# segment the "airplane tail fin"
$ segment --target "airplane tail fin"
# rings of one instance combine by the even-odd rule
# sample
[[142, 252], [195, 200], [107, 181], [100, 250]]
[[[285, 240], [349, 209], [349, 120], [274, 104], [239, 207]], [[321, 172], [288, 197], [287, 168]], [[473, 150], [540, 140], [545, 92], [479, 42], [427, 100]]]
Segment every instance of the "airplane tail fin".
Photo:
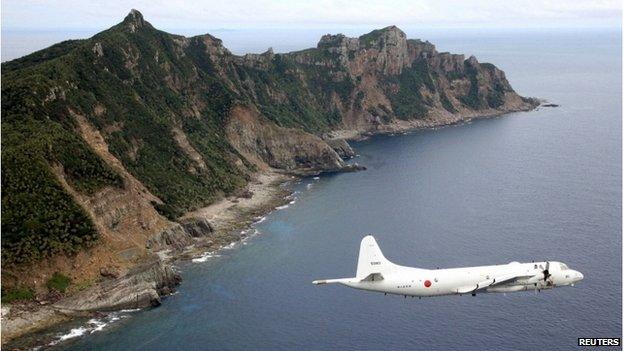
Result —
[[361, 240], [356, 277], [352, 278], [329, 279], [312, 281], [314, 285], [332, 284], [337, 283], [351, 286], [365, 281], [379, 281], [384, 279], [384, 275], [392, 270], [393, 264], [384, 257], [376, 241], [372, 235], [367, 235]]
[[357, 269], [357, 278], [362, 279], [372, 278], [374, 280], [378, 274], [383, 280], [383, 275], [390, 272], [393, 264], [385, 258], [375, 239], [372, 235], [367, 235], [361, 240]]

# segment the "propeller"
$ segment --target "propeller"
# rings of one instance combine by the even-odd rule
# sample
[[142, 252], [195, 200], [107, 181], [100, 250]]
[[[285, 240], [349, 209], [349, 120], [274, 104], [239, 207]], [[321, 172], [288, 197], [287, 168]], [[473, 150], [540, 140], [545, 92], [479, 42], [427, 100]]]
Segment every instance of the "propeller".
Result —
[[545, 283], [551, 275], [549, 272], [549, 263], [550, 262], [546, 261], [546, 265], [544, 270], [543, 271], [544, 279], [543, 277]]
[[[546, 261], [545, 266], [545, 267], [542, 271], [544, 284], [545, 283], [549, 285], [553, 282], [551, 282], [548, 280], [551, 276], [550, 269], [549, 271], [550, 265], [549, 261]], [[540, 290], [538, 282], [534, 282], [535, 291], [536, 295]]]

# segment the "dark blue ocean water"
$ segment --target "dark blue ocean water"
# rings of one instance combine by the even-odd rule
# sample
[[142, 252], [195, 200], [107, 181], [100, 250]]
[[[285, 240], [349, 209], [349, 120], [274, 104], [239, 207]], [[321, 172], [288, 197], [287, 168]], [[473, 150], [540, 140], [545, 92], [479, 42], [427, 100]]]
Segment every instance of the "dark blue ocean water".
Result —
[[[179, 263], [184, 280], [177, 294], [167, 299], [161, 307], [132, 314], [100, 331], [61, 345], [69, 350], [193, 350], [291, 350], [302, 349], [325, 350], [498, 350], [569, 349], [575, 347], [578, 337], [621, 336], [621, 50], [619, 33], [552, 33], [528, 32], [493, 36], [463, 37], [445, 34], [430, 39], [443, 51], [464, 52], [493, 63], [505, 70], [513, 86], [522, 94], [544, 98], [561, 105], [443, 129], [418, 131], [409, 135], [376, 137], [354, 145], [360, 155], [357, 161], [369, 168], [363, 172], [324, 176], [319, 180], [307, 179], [295, 186], [297, 203], [273, 213], [259, 226], [260, 236], [204, 263]], [[584, 273], [586, 279], [575, 287], [542, 292], [430, 298], [420, 300], [358, 291], [339, 286], [312, 286], [311, 281], [318, 278], [351, 277], [355, 271], [359, 242], [365, 233], [374, 233], [387, 258], [399, 264], [430, 268], [505, 263], [512, 261], [559, 260]]]

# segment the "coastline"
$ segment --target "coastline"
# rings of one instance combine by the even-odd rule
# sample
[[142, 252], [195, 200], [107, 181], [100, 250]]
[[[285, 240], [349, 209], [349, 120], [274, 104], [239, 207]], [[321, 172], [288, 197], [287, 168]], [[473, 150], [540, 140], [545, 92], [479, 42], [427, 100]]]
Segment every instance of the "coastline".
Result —
[[380, 135], [398, 133], [405, 133], [424, 129], [439, 128], [457, 125], [469, 122], [475, 119], [485, 119], [502, 117], [508, 114], [520, 112], [530, 112], [542, 106], [549, 107], [557, 107], [548, 105], [547, 101], [535, 98], [529, 98], [528, 102], [516, 106], [506, 107], [501, 110], [494, 109], [490, 109], [477, 112], [473, 111], [462, 111], [462, 113], [452, 114], [445, 111], [431, 111], [429, 116], [423, 119], [418, 119], [404, 120], [396, 119], [391, 123], [378, 125], [374, 130], [369, 126], [357, 127], [346, 129], [335, 130], [327, 134], [330, 139], [340, 139], [348, 141], [356, 141], [363, 140], [375, 135]]
[[[180, 221], [197, 219], [204, 220], [211, 225], [212, 232], [209, 237], [199, 239], [179, 252], [164, 250], [158, 251], [159, 263], [170, 268], [170, 264], [177, 260], [186, 260], [199, 259], [247, 237], [244, 233], [252, 224], [277, 208], [291, 201], [291, 192], [286, 185], [298, 178], [324, 172], [320, 170], [309, 172], [288, 172], [272, 169], [255, 173], [246, 187], [232, 196], [226, 197], [208, 206], [191, 211], [179, 218]], [[2, 307], [2, 346], [31, 334], [37, 333], [67, 323], [80, 317], [91, 317], [102, 316], [101, 312], [78, 312], [60, 308], [54, 305], [41, 305], [34, 303], [16, 304]], [[503, 116], [510, 113], [531, 111], [540, 105], [534, 104], [522, 108], [488, 111], [480, 113], [438, 115], [422, 120], [397, 120], [393, 123], [379, 126], [376, 130], [370, 128], [337, 130], [328, 134], [331, 139], [362, 140], [374, 135], [402, 133], [424, 129], [452, 126], [468, 122], [473, 119], [485, 119]], [[173, 294], [174, 286], [168, 286], [161, 296]], [[70, 303], [76, 297], [72, 295], [64, 298], [61, 302]], [[123, 308], [107, 310], [112, 312], [128, 308], [125, 304]], [[149, 304], [137, 308], [149, 307]]]
[[195, 245], [188, 248], [182, 253], [172, 258], [173, 260], [182, 259], [194, 259], [199, 254], [212, 251], [217, 251], [246, 237], [241, 231], [249, 229], [250, 225], [277, 208], [289, 202], [292, 192], [285, 186], [297, 178], [293, 175], [272, 170], [262, 172], [256, 173], [254, 177], [239, 195], [224, 198], [217, 202], [205, 207], [187, 213], [179, 219], [200, 219], [208, 221], [214, 230], [209, 242], [199, 246]]
[[[289, 202], [291, 193], [286, 186], [295, 176], [272, 170], [256, 173], [245, 188], [236, 195], [227, 197], [206, 207], [188, 213], [181, 217], [179, 221], [197, 219], [211, 220], [212, 234], [206, 238], [199, 238], [192, 244], [175, 253], [168, 250], [156, 251], [149, 262], [139, 262], [135, 268], [145, 266], [145, 269], [138, 269], [114, 280], [115, 281], [131, 280], [124, 285], [125, 290], [136, 288], [142, 283], [141, 279], [147, 270], [150, 276], [159, 274], [163, 270], [175, 275], [169, 279], [173, 284], [166, 283], [164, 291], [158, 291], [159, 295], [165, 297], [174, 293], [175, 285], [179, 284], [180, 278], [173, 270], [171, 264], [178, 260], [189, 260], [200, 257], [207, 252], [214, 252], [242, 239], [241, 230], [247, 228], [261, 216], [266, 215], [277, 207]], [[129, 309], [134, 310], [157, 305], [151, 296], [146, 306], [131, 306], [120, 304], [118, 309], [106, 308], [105, 312], [73, 309], [66, 306], [81, 305], [85, 299], [77, 293], [65, 297], [53, 303], [29, 301], [2, 305], [2, 346], [6, 347], [19, 340], [63, 324], [69, 324], [76, 319], [88, 317], [97, 318], [106, 313]], [[106, 301], [105, 297], [92, 294], [87, 297]], [[44, 344], [59, 341], [50, 335]], [[107, 301], [112, 305], [116, 301]]]

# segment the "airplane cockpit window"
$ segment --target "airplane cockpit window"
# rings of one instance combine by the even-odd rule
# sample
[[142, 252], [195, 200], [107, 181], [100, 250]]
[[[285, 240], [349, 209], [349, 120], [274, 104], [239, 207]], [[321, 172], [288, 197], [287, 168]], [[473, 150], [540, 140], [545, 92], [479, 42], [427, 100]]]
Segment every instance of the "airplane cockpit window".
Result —
[[561, 270], [567, 270], [568, 268], [568, 266], [566, 264], [562, 263], [560, 263], [560, 266]]

